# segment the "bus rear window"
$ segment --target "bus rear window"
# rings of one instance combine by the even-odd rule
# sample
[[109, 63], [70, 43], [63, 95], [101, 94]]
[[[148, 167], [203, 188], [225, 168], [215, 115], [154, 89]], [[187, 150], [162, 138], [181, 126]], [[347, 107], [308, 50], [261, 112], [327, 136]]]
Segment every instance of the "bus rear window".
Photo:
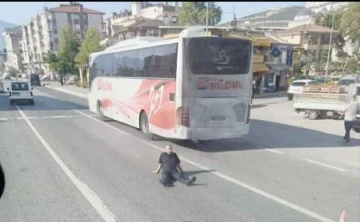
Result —
[[208, 37], [202, 37], [198, 38], [190, 38], [185, 40], [187, 54], [187, 58], [192, 74], [222, 75], [245, 74], [249, 73], [251, 57], [251, 41], [247, 40], [226, 38]]

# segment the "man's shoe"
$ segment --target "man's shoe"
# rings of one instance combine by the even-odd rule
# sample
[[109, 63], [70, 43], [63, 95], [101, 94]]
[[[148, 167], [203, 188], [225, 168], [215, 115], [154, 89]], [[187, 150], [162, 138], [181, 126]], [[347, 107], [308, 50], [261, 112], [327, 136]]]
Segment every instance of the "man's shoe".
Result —
[[196, 180], [196, 176], [192, 177], [187, 183], [188, 187], [190, 185], [194, 185], [193, 184]]

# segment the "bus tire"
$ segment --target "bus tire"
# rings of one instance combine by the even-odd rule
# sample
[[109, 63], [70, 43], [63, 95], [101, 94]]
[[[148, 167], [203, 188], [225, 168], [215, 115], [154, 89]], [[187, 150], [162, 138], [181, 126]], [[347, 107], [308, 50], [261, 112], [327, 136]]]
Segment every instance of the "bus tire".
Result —
[[103, 114], [103, 109], [101, 101], [98, 100], [97, 103], [97, 111], [99, 115], [102, 120], [105, 120], [105, 116]]
[[155, 139], [154, 138], [154, 134], [151, 133], [149, 129], [148, 119], [146, 114], [143, 110], [140, 115], [140, 129], [146, 136], [148, 138], [151, 140]]

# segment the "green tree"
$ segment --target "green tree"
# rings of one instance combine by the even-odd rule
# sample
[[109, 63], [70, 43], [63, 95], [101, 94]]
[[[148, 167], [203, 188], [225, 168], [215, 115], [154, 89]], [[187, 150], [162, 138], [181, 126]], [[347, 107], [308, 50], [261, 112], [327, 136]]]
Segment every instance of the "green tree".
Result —
[[356, 59], [360, 60], [360, 15], [360, 2], [353, 2], [348, 4], [345, 8], [346, 12], [342, 14], [340, 25], [340, 30], [346, 38], [347, 36], [350, 41], [351, 41], [353, 48], [353, 54], [358, 58]]
[[76, 34], [73, 30], [69, 28], [66, 28], [62, 30], [60, 42], [59, 56], [59, 60], [57, 66], [57, 67], [59, 71], [58, 73], [62, 75], [69, 73], [71, 74], [75, 74], [76, 72], [75, 58], [79, 51], [80, 42], [77, 38]]
[[179, 16], [181, 25], [206, 25], [207, 4], [209, 3], [208, 24], [209, 26], [213, 26], [217, 24], [221, 21], [222, 15], [222, 10], [220, 7], [216, 6], [215, 2], [184, 2], [179, 13]]
[[[100, 35], [99, 33], [96, 29], [92, 28], [86, 32], [84, 40], [82, 41], [79, 53], [76, 55], [75, 60], [76, 64], [79, 69], [81, 85], [83, 85], [83, 67], [88, 63], [89, 57], [91, 53], [103, 50], [103, 48], [100, 44]], [[86, 76], [88, 81], [89, 80], [89, 76]]]
[[12, 77], [18, 77], [19, 73], [20, 74], [19, 70], [15, 69], [14, 67], [10, 67], [8, 71], [8, 72], [11, 78]]
[[59, 60], [58, 56], [53, 52], [49, 51], [45, 54], [44, 61], [49, 64], [49, 68], [58, 72], [58, 64]]
[[[344, 8], [338, 8], [340, 9], [327, 11], [327, 10], [324, 11], [316, 14], [314, 20], [315, 20], [315, 24], [329, 28], [333, 27], [332, 26], [332, 22], [334, 16], [333, 30], [339, 30], [340, 28], [341, 19], [344, 11]], [[344, 37], [341, 33], [334, 34], [332, 39], [332, 43], [337, 52], [337, 56], [340, 58], [343, 58], [347, 56], [343, 49], [345, 45], [345, 42]]]

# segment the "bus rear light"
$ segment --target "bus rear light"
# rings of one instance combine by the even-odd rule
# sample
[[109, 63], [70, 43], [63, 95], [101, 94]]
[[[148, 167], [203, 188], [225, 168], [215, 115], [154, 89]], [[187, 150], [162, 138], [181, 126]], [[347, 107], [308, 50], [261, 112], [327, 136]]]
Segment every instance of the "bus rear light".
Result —
[[250, 120], [250, 116], [251, 108], [249, 104], [248, 107], [248, 112], [247, 117], [246, 124], [249, 124]]
[[190, 120], [189, 109], [188, 107], [180, 107], [177, 109], [176, 116], [176, 123], [179, 125], [186, 126], [184, 127], [189, 127]]

